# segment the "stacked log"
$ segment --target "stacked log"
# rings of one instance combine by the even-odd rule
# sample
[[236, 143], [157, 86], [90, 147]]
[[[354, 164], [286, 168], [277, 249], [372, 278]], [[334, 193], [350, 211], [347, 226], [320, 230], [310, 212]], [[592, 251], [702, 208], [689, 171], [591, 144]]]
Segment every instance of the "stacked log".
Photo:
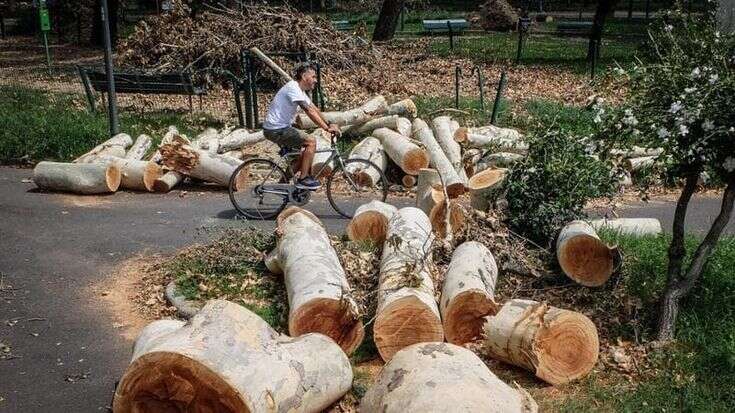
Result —
[[451, 199], [460, 195], [465, 192], [465, 182], [460, 176], [440, 145], [435, 138], [434, 133], [423, 120], [417, 118], [413, 120], [412, 129], [412, 133], [414, 138], [423, 144], [430, 157], [430, 164], [440, 175], [447, 192]]
[[518, 131], [508, 128], [501, 128], [490, 125], [479, 128], [458, 128], [454, 134], [454, 140], [471, 148], [487, 148], [510, 152], [525, 153], [528, 149], [528, 144], [523, 141], [523, 137]]
[[236, 129], [218, 140], [218, 153], [224, 153], [235, 150], [240, 150], [245, 147], [264, 141], [265, 138], [262, 130], [251, 133], [244, 129]]
[[313, 332], [321, 333], [333, 339], [347, 354], [351, 354], [363, 340], [364, 334], [363, 326], [356, 303], [350, 295], [350, 289], [345, 273], [331, 244], [327, 233], [321, 222], [313, 214], [297, 207], [290, 207], [280, 214], [277, 220], [278, 251], [270, 266], [276, 266], [283, 271], [289, 303], [289, 334], [294, 337]]
[[387, 115], [398, 115], [405, 118], [412, 119], [417, 116], [417, 109], [414, 102], [410, 99], [405, 99], [398, 102], [389, 105], [386, 111]]
[[141, 133], [130, 148], [125, 155], [125, 159], [138, 160], [142, 160], [145, 155], [152, 146], [152, 138], [149, 136]]
[[520, 387], [514, 388], [497, 378], [479, 357], [469, 350], [453, 344], [438, 342], [413, 344], [399, 351], [382, 369], [374, 385], [367, 391], [360, 404], [360, 411], [364, 413], [446, 412], [527, 413], [538, 412], [538, 407], [532, 397]]
[[397, 130], [399, 115], [390, 115], [372, 119], [362, 124], [351, 125], [346, 127], [342, 130], [344, 137], [351, 138], [369, 135], [376, 129], [383, 128], [387, 128]]
[[341, 349], [329, 338], [320, 334], [309, 334], [294, 338], [281, 335], [255, 314], [241, 306], [227, 301], [216, 300], [208, 302], [188, 323], [175, 320], [161, 320], [153, 322], [143, 329], [135, 342], [132, 361], [115, 390], [113, 405], [113, 412], [157, 412], [180, 411], [203, 412], [260, 412], [283, 411], [320, 412], [339, 399], [351, 388], [353, 376], [349, 360]]
[[423, 168], [419, 172], [416, 189], [416, 206], [423, 211], [429, 218], [435, 233], [441, 238], [447, 237], [447, 204], [449, 204], [449, 224], [452, 233], [458, 233], [464, 226], [465, 218], [464, 213], [460, 205], [456, 201], [451, 199], [447, 202], [438, 171], [428, 168]]
[[[358, 143], [351, 151], [348, 157], [350, 159], [364, 159], [369, 161], [376, 165], [381, 171], [385, 172], [388, 164], [387, 156], [379, 140], [373, 137], [369, 136]], [[361, 163], [348, 164], [345, 168], [347, 173], [351, 175], [361, 186], [372, 186], [381, 179], [381, 175], [373, 168], [368, 168]]]
[[174, 171], [208, 182], [228, 187], [230, 178], [236, 167], [220, 158], [213, 156], [206, 151], [196, 148], [180, 136], [175, 135], [170, 143], [161, 145], [160, 150], [164, 165]]
[[412, 122], [408, 118], [402, 117], [398, 117], [395, 130], [402, 135], [408, 137], [412, 137]]
[[395, 212], [389, 221], [386, 242], [384, 243], [380, 267], [377, 309], [373, 333], [376, 346], [383, 360], [389, 361], [397, 351], [412, 344], [423, 342], [442, 341], [444, 337], [439, 310], [434, 297], [434, 285], [428, 269], [431, 258], [432, 228], [428, 217], [419, 208], [407, 207]]
[[505, 303], [495, 315], [489, 316], [483, 328], [485, 337], [483, 347], [487, 354], [494, 358], [526, 369], [532, 372], [539, 378], [553, 385], [563, 384], [585, 376], [596, 364], [599, 352], [599, 341], [595, 325], [584, 314], [549, 306], [545, 304], [529, 300], [514, 299]]
[[457, 174], [458, 174], [462, 182], [466, 182], [467, 178], [464, 171], [464, 166], [462, 161], [461, 146], [453, 139], [452, 124], [452, 119], [447, 116], [440, 116], [432, 120], [432, 126], [436, 140]]
[[599, 239], [594, 228], [585, 222], [580, 220], [570, 222], [561, 230], [556, 243], [556, 256], [562, 271], [571, 279], [582, 285], [590, 287], [597, 287], [603, 285], [614, 272], [614, 261], [618, 250], [614, 247], [609, 247]]
[[[335, 124], [339, 126], [351, 125], [364, 123], [379, 115], [385, 114], [388, 109], [387, 102], [383, 96], [378, 95], [364, 103], [363, 105], [357, 108], [340, 112], [323, 112], [322, 114], [325, 121], [330, 124]], [[313, 129], [318, 126], [304, 113], [297, 115], [295, 123], [299, 129]]]
[[119, 168], [121, 177], [120, 188], [141, 191], [154, 192], [154, 182], [163, 175], [163, 170], [158, 164], [149, 161], [119, 158], [106, 156], [98, 158], [98, 162], [103, 163], [113, 164]]
[[377, 245], [381, 245], [385, 241], [388, 228], [388, 222], [398, 209], [394, 206], [380, 201], [375, 200], [362, 205], [356, 209], [354, 216], [346, 228], [346, 232], [350, 240], [355, 241], [369, 241]]
[[493, 193], [499, 191], [505, 178], [507, 173], [507, 169], [496, 169], [490, 168], [476, 173], [469, 179], [468, 186], [471, 196], [471, 206], [478, 211], [487, 211], [490, 206], [490, 201]]
[[98, 145], [90, 151], [79, 157], [74, 160], [73, 163], [92, 163], [98, 161], [101, 156], [112, 156], [122, 158], [126, 157], [126, 148], [130, 147], [133, 143], [132, 138], [127, 134], [121, 133], [116, 135], [104, 142]]
[[33, 181], [41, 189], [52, 191], [69, 192], [79, 194], [102, 194], [115, 192], [120, 185], [121, 179], [120, 169], [115, 164], [93, 163], [73, 163], [39, 162], [33, 170]]
[[373, 136], [380, 141], [386, 153], [406, 174], [413, 175], [417, 175], [420, 169], [428, 167], [429, 161], [429, 156], [426, 151], [414, 143], [407, 137], [387, 128], [380, 128], [373, 131]]
[[494, 298], [494, 292], [498, 274], [498, 269], [494, 258], [490, 251], [481, 243], [474, 241], [468, 241], [458, 246], [455, 250], [445, 276], [440, 303], [440, 307], [444, 330], [447, 341], [454, 344], [461, 345], [481, 337], [485, 317], [496, 313], [498, 306]]
[[520, 154], [509, 152], [499, 152], [495, 153], [490, 153], [481, 157], [480, 159], [475, 162], [474, 173], [482, 171], [489, 168], [509, 168], [522, 160], [526, 157]]

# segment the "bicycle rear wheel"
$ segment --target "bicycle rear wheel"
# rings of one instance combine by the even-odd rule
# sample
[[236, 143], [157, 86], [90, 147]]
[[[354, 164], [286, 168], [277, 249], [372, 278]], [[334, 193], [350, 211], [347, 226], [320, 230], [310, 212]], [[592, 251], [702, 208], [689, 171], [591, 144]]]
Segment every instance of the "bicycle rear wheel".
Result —
[[352, 218], [357, 208], [373, 200], [386, 201], [388, 192], [388, 183], [383, 171], [373, 163], [364, 159], [350, 159], [343, 162], [343, 165], [337, 167], [327, 178], [326, 187], [327, 197], [332, 207], [341, 215], [347, 218]]
[[264, 220], [276, 217], [285, 207], [289, 200], [288, 189], [290, 185], [283, 170], [275, 163], [266, 159], [251, 159], [240, 165], [232, 174], [229, 185], [229, 194], [232, 204], [239, 213], [247, 218]]

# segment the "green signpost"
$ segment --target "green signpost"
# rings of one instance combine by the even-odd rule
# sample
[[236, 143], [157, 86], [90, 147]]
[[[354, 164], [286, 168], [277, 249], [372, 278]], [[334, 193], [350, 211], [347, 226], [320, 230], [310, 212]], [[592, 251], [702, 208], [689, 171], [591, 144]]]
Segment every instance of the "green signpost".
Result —
[[48, 33], [51, 29], [49, 14], [48, 10], [46, 7], [46, 0], [41, 0], [39, 3], [39, 14], [40, 28], [42, 33], [46, 54], [47, 59], [47, 63], [49, 74], [51, 74], [51, 58], [48, 43]]

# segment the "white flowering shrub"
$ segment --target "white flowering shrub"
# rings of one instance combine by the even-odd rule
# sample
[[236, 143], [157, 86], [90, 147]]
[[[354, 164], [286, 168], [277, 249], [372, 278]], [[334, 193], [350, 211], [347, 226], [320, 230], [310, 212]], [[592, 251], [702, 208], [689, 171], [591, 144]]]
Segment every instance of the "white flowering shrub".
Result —
[[679, 10], [668, 13], [650, 33], [650, 55], [647, 63], [638, 65], [628, 72], [619, 69], [623, 80], [628, 83], [629, 98], [623, 106], [615, 110], [599, 105], [595, 106], [596, 113], [595, 122], [600, 126], [599, 139], [615, 146], [636, 145], [665, 148], [661, 160], [670, 176], [682, 177], [707, 170], [716, 174], [721, 181], [735, 170], [735, 37], [717, 31], [713, 12], [691, 19]]

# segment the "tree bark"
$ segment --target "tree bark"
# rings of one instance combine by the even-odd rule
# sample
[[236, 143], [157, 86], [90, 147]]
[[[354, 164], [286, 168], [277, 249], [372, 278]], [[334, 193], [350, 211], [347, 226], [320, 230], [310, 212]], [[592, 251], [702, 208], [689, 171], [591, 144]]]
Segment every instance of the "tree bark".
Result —
[[133, 144], [132, 138], [128, 134], [120, 133], [100, 144], [88, 152], [74, 160], [73, 163], [92, 163], [97, 161], [102, 156], [112, 156], [122, 158], [124, 158], [126, 154], [126, 149]]
[[161, 145], [160, 149], [164, 165], [174, 171], [208, 182], [223, 186], [228, 186], [230, 178], [237, 166], [231, 163], [212, 155], [205, 151], [196, 148], [182, 137], [175, 135], [171, 143]]
[[405, 99], [394, 103], [388, 106], [386, 114], [391, 115], [398, 115], [405, 118], [412, 119], [417, 116], [417, 109], [414, 102], [410, 99]]
[[408, 138], [392, 130], [385, 128], [381, 128], [373, 131], [373, 136], [379, 140], [388, 156], [406, 173], [410, 175], [417, 175], [420, 169], [428, 167], [429, 161], [429, 156], [426, 151], [414, 143]]
[[498, 191], [502, 186], [508, 171], [502, 168], [498, 169], [489, 168], [476, 173], [469, 179], [468, 186], [471, 196], [471, 206], [476, 210], [486, 212], [490, 206], [490, 200], [492, 193]]
[[[351, 151], [348, 158], [351, 159], [364, 159], [372, 162], [385, 173], [388, 163], [387, 156], [379, 140], [373, 137], [367, 137], [357, 144]], [[372, 187], [381, 177], [379, 173], [373, 168], [369, 168], [362, 164], [353, 163], [345, 166], [345, 171], [355, 178], [360, 185]]]
[[398, 117], [397, 124], [395, 130], [402, 135], [407, 137], [411, 137], [412, 133], [412, 122], [408, 118], [402, 117]]
[[601, 219], [590, 221], [591, 226], [596, 230], [604, 229], [613, 231], [622, 234], [636, 236], [656, 236], [662, 233], [662, 229], [660, 221], [654, 218], [621, 218], [617, 219]]
[[598, 0], [596, 9], [590, 34], [588, 49], [587, 59], [592, 61], [594, 48], [593, 43], [601, 41], [605, 20], [613, 11], [619, 0]]
[[471, 351], [462, 347], [448, 343], [432, 342], [411, 345], [398, 352], [382, 369], [374, 385], [367, 391], [360, 404], [360, 412], [365, 413], [449, 412], [522, 413], [533, 413], [538, 411], [537, 404], [529, 394], [519, 386], [513, 388], [495, 376], [480, 358]]
[[149, 161], [111, 157], [100, 157], [99, 163], [112, 164], [119, 168], [121, 176], [121, 180], [119, 188], [140, 191], [154, 192], [154, 182], [163, 175], [162, 168], [156, 163]]
[[76, 193], [81, 194], [102, 194], [115, 192], [121, 184], [121, 174], [118, 166], [99, 163], [79, 164], [71, 163], [39, 162], [33, 170], [33, 181], [38, 187], [46, 190]]
[[380, 355], [386, 361], [390, 360], [396, 352], [405, 347], [420, 342], [443, 341], [444, 337], [439, 310], [434, 295], [434, 286], [429, 269], [431, 257], [432, 227], [428, 217], [419, 208], [405, 207], [397, 211], [389, 221], [386, 241], [384, 244], [380, 268], [377, 309], [374, 327], [374, 341]]
[[464, 170], [462, 159], [461, 146], [453, 139], [452, 124], [452, 119], [447, 116], [440, 116], [432, 120], [432, 127], [436, 140], [457, 174], [464, 184], [468, 181]]
[[148, 151], [152, 145], [152, 138], [149, 136], [141, 133], [127, 152], [125, 156], [126, 159], [137, 160], [142, 160], [145, 155]]
[[492, 357], [534, 372], [537, 377], [553, 385], [563, 384], [585, 376], [596, 364], [599, 352], [599, 341], [596, 327], [587, 317], [580, 313], [548, 306], [544, 303], [528, 300], [514, 299], [506, 302], [497, 314], [487, 317], [484, 327], [485, 340], [484, 349]]
[[135, 343], [132, 360], [115, 391], [113, 402], [113, 412], [221, 412], [225, 413], [246, 412], [320, 412], [339, 399], [350, 389], [353, 377], [348, 358], [332, 340], [322, 334], [309, 334], [294, 338], [279, 334], [257, 315], [239, 305], [224, 300], [211, 300], [188, 322], [169, 320], [155, 321], [143, 329]]
[[398, 115], [388, 115], [372, 119], [360, 125], [352, 125], [343, 129], [343, 135], [347, 138], [354, 138], [368, 135], [378, 128], [387, 128], [397, 130]]
[[294, 337], [313, 332], [321, 333], [333, 339], [347, 354], [351, 354], [363, 340], [364, 332], [357, 305], [350, 295], [350, 287], [336, 253], [322, 224], [314, 215], [296, 207], [291, 207], [279, 215], [277, 232], [278, 236], [278, 261], [283, 272], [289, 303], [289, 334]]
[[355, 241], [370, 241], [377, 245], [382, 245], [386, 238], [388, 227], [388, 222], [398, 209], [394, 206], [380, 201], [375, 200], [358, 207], [352, 219], [346, 228], [346, 232], [350, 240]]
[[562, 270], [569, 278], [582, 285], [590, 287], [598, 287], [604, 284], [613, 273], [616, 248], [611, 248], [599, 239], [593, 227], [583, 221], [576, 220], [569, 223], [559, 233], [556, 244], [556, 256]]
[[[360, 124], [367, 122], [377, 116], [385, 114], [388, 108], [387, 102], [383, 96], [379, 95], [364, 103], [363, 105], [357, 108], [340, 112], [322, 112], [325, 122], [340, 126]], [[301, 129], [313, 129], [318, 126], [305, 114], [302, 113], [296, 116], [295, 125]]]
[[475, 340], [481, 336], [485, 317], [497, 313], [498, 305], [493, 297], [498, 274], [498, 269], [494, 258], [490, 251], [481, 243], [474, 241], [468, 241], [458, 246], [453, 253], [451, 261], [445, 275], [440, 303], [440, 307], [445, 335], [448, 342], [459, 345]]
[[[431, 166], [439, 173], [450, 198], [456, 197], [465, 192], [465, 182], [460, 176], [452, 163], [449, 159], [437, 140], [431, 128], [420, 118], [416, 118], [413, 122], [412, 127], [413, 138], [417, 140], [423, 144], [429, 154]], [[428, 214], [430, 212], [424, 211]]]
[[372, 41], [387, 41], [393, 39], [397, 27], [401, 11], [404, 6], [404, 0], [383, 0], [382, 6], [380, 12], [373, 34]]

